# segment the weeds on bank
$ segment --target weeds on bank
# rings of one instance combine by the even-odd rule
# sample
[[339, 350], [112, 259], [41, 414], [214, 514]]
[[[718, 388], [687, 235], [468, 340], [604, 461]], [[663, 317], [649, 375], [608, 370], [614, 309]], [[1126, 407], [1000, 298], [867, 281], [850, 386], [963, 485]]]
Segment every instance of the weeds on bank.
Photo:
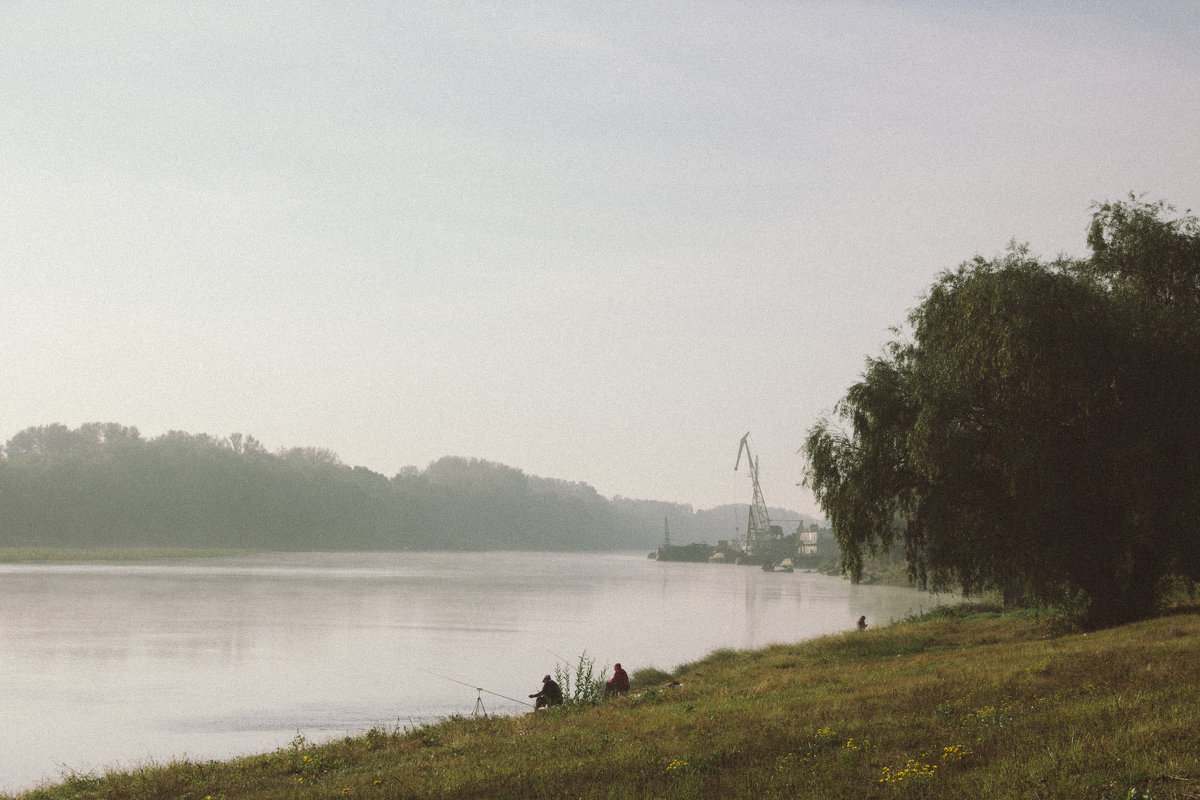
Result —
[[568, 706], [581, 706], [595, 704], [604, 698], [605, 681], [604, 676], [607, 672], [603, 669], [597, 673], [594, 659], [584, 651], [579, 657], [574, 668], [557, 663], [554, 669], [555, 679], [562, 691], [564, 704]]

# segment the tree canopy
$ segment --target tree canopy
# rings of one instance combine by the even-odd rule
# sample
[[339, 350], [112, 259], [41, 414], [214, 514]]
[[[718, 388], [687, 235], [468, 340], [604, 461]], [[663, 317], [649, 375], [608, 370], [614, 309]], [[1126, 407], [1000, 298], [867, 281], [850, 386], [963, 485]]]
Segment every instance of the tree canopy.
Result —
[[864, 374], [835, 407], [834, 417], [821, 420], [808, 432], [806, 481], [829, 517], [842, 550], [843, 568], [857, 579], [865, 554], [903, 546], [912, 580], [937, 589], [958, 585], [968, 594], [997, 589], [1008, 601], [1080, 602], [1093, 625], [1138, 618], [1154, 612], [1162, 580], [1170, 575], [1200, 579], [1200, 305], [1200, 222], [1167, 206], [1134, 199], [1095, 206], [1088, 239], [1092, 257], [1042, 262], [1017, 245], [997, 259], [976, 258], [940, 276], [881, 358], [869, 359]]

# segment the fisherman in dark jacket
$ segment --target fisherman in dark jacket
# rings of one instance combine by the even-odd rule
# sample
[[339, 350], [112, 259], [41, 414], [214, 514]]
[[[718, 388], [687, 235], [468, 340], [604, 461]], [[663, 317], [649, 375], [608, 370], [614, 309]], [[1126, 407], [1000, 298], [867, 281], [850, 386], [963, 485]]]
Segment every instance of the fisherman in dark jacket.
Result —
[[530, 698], [535, 698], [535, 710], [544, 707], [555, 706], [563, 703], [563, 698], [560, 686], [548, 674], [544, 676], [542, 689], [538, 693], [529, 695]]

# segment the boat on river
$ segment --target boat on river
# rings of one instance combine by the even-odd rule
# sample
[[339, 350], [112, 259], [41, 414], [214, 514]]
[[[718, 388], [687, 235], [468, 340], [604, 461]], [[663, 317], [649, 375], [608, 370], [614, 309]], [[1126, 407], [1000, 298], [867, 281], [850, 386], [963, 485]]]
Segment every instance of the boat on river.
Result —
[[694, 543], [687, 545], [671, 545], [668, 519], [664, 517], [664, 543], [652, 555], [657, 561], [675, 562], [707, 563], [715, 553], [717, 549], [704, 543]]

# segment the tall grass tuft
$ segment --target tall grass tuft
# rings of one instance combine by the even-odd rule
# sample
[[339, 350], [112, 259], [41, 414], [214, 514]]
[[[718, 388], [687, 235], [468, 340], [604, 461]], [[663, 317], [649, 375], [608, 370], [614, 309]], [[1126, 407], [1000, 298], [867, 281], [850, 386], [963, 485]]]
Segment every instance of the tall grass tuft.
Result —
[[555, 678], [563, 693], [564, 705], [573, 706], [581, 706], [594, 704], [602, 700], [604, 695], [605, 671], [601, 670], [598, 676], [596, 673], [595, 660], [584, 651], [580, 656], [573, 670], [567, 665], [555, 665]]

